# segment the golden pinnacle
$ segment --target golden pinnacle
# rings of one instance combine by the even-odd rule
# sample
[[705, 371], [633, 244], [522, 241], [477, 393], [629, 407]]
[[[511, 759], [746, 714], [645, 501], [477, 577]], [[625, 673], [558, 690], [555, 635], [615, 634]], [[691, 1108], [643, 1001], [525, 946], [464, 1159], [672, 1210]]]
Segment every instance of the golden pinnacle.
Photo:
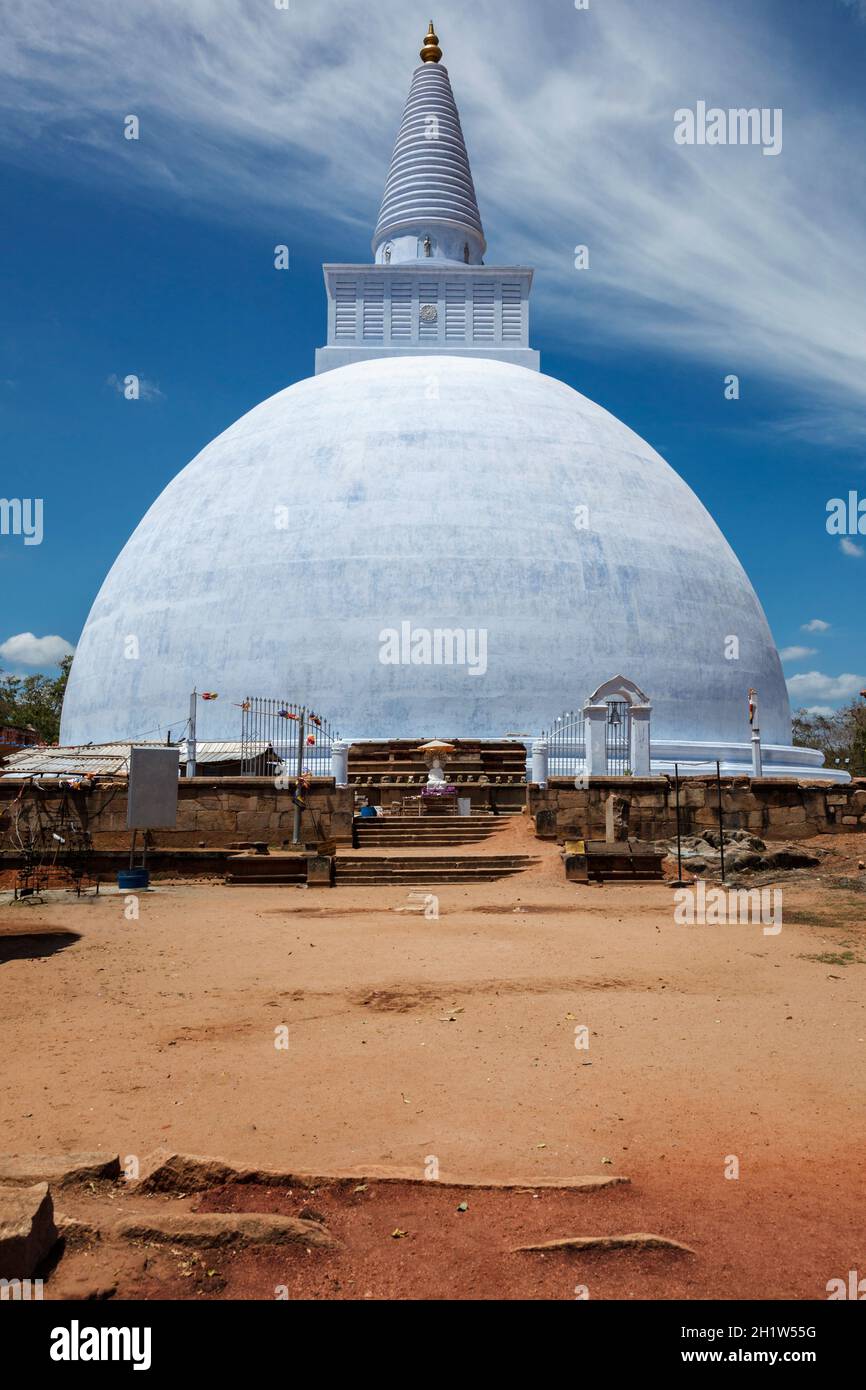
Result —
[[424, 44], [420, 52], [420, 56], [423, 62], [433, 62], [438, 63], [442, 57], [442, 51], [439, 45], [438, 37], [434, 30], [433, 22], [431, 19]]

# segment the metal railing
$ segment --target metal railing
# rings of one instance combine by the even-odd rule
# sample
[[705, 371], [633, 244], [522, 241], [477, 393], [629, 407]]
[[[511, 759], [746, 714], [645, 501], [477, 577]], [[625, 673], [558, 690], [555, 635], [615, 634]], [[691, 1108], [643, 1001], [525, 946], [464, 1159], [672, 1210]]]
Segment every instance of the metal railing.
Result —
[[251, 775], [256, 769], [262, 746], [269, 744], [281, 762], [283, 774], [291, 777], [299, 773], [315, 777], [331, 776], [331, 746], [339, 737], [328, 720], [305, 705], [276, 699], [249, 697], [242, 702], [241, 757], [241, 775]]
[[555, 719], [550, 729], [544, 732], [542, 736], [548, 742], [548, 776], [553, 777], [572, 777], [586, 770], [585, 719], [582, 711], [573, 711], [564, 713]]
[[[548, 745], [548, 777], [573, 777], [585, 772], [587, 765], [585, 717], [583, 711], [572, 711], [561, 714], [542, 735]], [[628, 701], [608, 701], [609, 710], [605, 727], [607, 766], [609, 775], [624, 775], [631, 771], [630, 764], [631, 711]]]

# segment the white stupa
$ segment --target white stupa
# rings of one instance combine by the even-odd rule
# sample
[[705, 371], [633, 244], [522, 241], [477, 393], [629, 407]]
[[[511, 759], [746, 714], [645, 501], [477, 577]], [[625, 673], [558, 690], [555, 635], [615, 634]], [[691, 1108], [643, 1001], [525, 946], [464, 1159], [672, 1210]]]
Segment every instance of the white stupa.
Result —
[[94, 602], [74, 659], [60, 731], [64, 744], [132, 738], [181, 725], [193, 686], [220, 692], [199, 732], [203, 738], [239, 738], [238, 701], [254, 694], [310, 703], [349, 739], [537, 735], [564, 710], [576, 709], [607, 678], [621, 672], [651, 697], [654, 767], [721, 757], [725, 769], [746, 771], [750, 764], [747, 692], [759, 690], [765, 771], [829, 776], [818, 753], [791, 747], [790, 709], [780, 662], [762, 608], [737, 557], [689, 486], [632, 430], [576, 391], [543, 373], [527, 336], [531, 269], [484, 265], [485, 239], [450, 79], [431, 25], [400, 127], [374, 240], [372, 265], [325, 265], [329, 338], [317, 355], [316, 375], [290, 386], [253, 409], [200, 452], [161, 493], [122, 550]]

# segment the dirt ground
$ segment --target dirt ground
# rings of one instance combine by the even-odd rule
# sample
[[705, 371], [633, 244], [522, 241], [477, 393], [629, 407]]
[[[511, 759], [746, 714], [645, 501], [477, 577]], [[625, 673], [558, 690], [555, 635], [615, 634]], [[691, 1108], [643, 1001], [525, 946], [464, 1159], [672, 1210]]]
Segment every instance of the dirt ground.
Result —
[[[240, 1166], [334, 1175], [398, 1174], [419, 1182], [323, 1187], [312, 1200], [347, 1246], [340, 1254], [205, 1253], [208, 1272], [180, 1270], [166, 1253], [122, 1268], [119, 1295], [269, 1297], [280, 1283], [295, 1297], [572, 1297], [579, 1283], [595, 1297], [825, 1298], [827, 1280], [866, 1268], [863, 1167], [866, 1060], [866, 880], [863, 836], [822, 837], [820, 868], [775, 877], [783, 892], [783, 930], [766, 936], [760, 925], [677, 926], [669, 885], [567, 885], [556, 849], [535, 840], [522, 819], [491, 838], [489, 852], [538, 854], [534, 868], [498, 883], [437, 888], [439, 919], [425, 918], [403, 888], [228, 888], [219, 884], [161, 883], [139, 897], [137, 920], [118, 891], [0, 906], [0, 1119], [10, 1155], [103, 1149], [145, 1167], [155, 1151], [213, 1155]], [[650, 1231], [693, 1246], [697, 1253], [511, 1254], [521, 1239]], [[298, 1212], [287, 1191], [248, 1186], [204, 1195], [198, 1208]], [[589, 1195], [538, 1189], [533, 1184], [590, 1175], [627, 1175], [630, 1185]], [[442, 1182], [526, 1184], [523, 1193], [451, 1188], [424, 1181], [434, 1158]], [[93, 1252], [79, 1249], [60, 1263], [69, 1279], [96, 1269]], [[574, 1046], [581, 1026], [589, 1030], [589, 1050]]]

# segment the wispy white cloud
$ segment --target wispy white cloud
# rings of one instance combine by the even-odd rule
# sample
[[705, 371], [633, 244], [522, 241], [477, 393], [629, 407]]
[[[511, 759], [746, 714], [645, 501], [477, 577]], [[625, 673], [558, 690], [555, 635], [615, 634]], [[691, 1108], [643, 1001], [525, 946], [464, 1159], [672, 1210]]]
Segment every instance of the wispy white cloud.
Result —
[[164, 399], [164, 394], [157, 384], [145, 378], [132, 374], [128, 374], [121, 379], [116, 373], [111, 373], [106, 380], [106, 384], [126, 399], [133, 399], [145, 401], [154, 401]]
[[792, 645], [784, 648], [778, 653], [782, 661], [798, 661], [815, 654], [816, 649], [803, 646]]
[[847, 673], [836, 676], [830, 676], [817, 671], [812, 671], [788, 677], [787, 684], [792, 704], [798, 706], [809, 700], [840, 701], [850, 700], [866, 687], [866, 676]]
[[[665, 6], [617, 0], [577, 12], [570, 4], [540, 7], [441, 0], [436, 22], [461, 111], [490, 245], [489, 260], [537, 265], [536, 295], [550, 342], [636, 343], [704, 360], [717, 373], [760, 374], [798, 386], [804, 407], [838, 407], [856, 431], [866, 413], [866, 299], [853, 291], [866, 261], [866, 190], [851, 174], [851, 152], [866, 145], [866, 111], [828, 98], [809, 53], [797, 51], [792, 34], [758, 6], [741, 7], [735, 25], [713, 0], [670, 0]], [[160, 194], [234, 218], [258, 217], [281, 240], [314, 215], [323, 228], [322, 255], [339, 260], [348, 239], [372, 230], [395, 132], [424, 25], [397, 0], [359, 9], [354, 0], [333, 0], [326, 6], [237, 5], [235, 0], [151, 0], [146, 8], [79, 0], [74, 6], [19, 6], [8, 9], [1, 70], [6, 153], [25, 162], [54, 160], [68, 175], [111, 180], [127, 197]], [[700, 99], [725, 106], [783, 107], [785, 140], [782, 156], [768, 160], [754, 147], [675, 146], [673, 112]], [[573, 247], [589, 244], [591, 270], [575, 271]], [[123, 117], [139, 115], [141, 139], [123, 140]]]
[[864, 548], [846, 537], [840, 539], [840, 547], [844, 555], [854, 558], [861, 558], [864, 554]]
[[[817, 445], [822, 448], [836, 450], [854, 450], [861, 454], [866, 443], [866, 410], [860, 405], [847, 406], [838, 400], [834, 403], [818, 403], [808, 410], [796, 408], [784, 415], [762, 420], [759, 425], [764, 438], [769, 442], [775, 440], [783, 447], [792, 442]], [[755, 425], [749, 426], [754, 431]]]
[[59, 664], [62, 658], [73, 653], [74, 648], [68, 641], [57, 635], [38, 637], [33, 632], [25, 632], [10, 637], [0, 645], [0, 658], [12, 664], [35, 666], [53, 666]]
[[815, 618], [802, 625], [802, 630], [808, 632], [824, 632], [830, 629], [831, 624], [819, 618]]

